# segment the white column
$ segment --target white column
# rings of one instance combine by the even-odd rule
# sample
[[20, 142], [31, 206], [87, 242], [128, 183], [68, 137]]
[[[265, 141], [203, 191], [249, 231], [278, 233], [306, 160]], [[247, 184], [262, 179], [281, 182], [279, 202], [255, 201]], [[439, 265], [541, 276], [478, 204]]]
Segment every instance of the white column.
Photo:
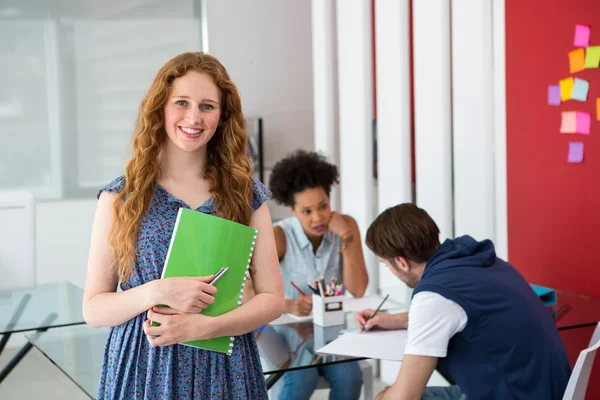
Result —
[[[410, 58], [409, 0], [377, 0], [375, 5], [377, 112], [377, 139], [378, 177], [377, 181], [378, 197], [378, 214], [388, 208], [404, 202], [412, 202], [411, 153]], [[380, 286], [400, 285], [405, 288], [405, 302], [410, 301], [410, 290], [390, 272], [384, 264], [379, 265]]]
[[34, 190], [38, 197], [54, 198], [59, 199], [63, 198], [65, 191], [65, 181], [64, 177], [62, 136], [61, 115], [63, 111], [61, 99], [60, 70], [59, 72], [60, 59], [58, 43], [59, 42], [58, 31], [58, 23], [52, 20], [48, 20], [44, 25], [45, 56], [46, 60], [45, 66], [48, 115], [48, 127], [47, 132], [49, 136], [50, 158], [50, 171], [48, 171], [51, 181], [50, 185], [42, 185], [42, 190]]
[[425, 209], [436, 222], [441, 232], [441, 240], [453, 236], [452, 199], [451, 103], [450, 78], [450, 0], [414, 0], [413, 5], [413, 57], [416, 176], [416, 202], [418, 206]]
[[[313, 73], [314, 129], [314, 135], [315, 151], [325, 155], [329, 161], [339, 166], [336, 104], [335, 81], [335, 7], [334, 1], [312, 0], [312, 51]], [[331, 202], [335, 210], [339, 208], [339, 187], [333, 187], [331, 195]]]
[[505, 0], [494, 0], [492, 9], [493, 65], [493, 119], [495, 172], [494, 176], [495, 186], [495, 245], [497, 256], [508, 261], [507, 198], [507, 180], [506, 117], [506, 86], [505, 57]]
[[369, 276], [368, 292], [372, 292], [377, 288], [378, 278], [378, 267], [374, 256], [364, 244], [366, 230], [374, 218], [374, 195], [372, 123], [373, 116], [372, 91], [371, 10], [370, 1], [362, 0], [337, 0], [337, 22], [339, 118], [341, 208], [342, 212], [353, 216], [359, 225]]
[[452, 56], [453, 154], [454, 190], [454, 232], [456, 236], [468, 234], [479, 240], [488, 239], [494, 240], [495, 234], [494, 208], [495, 198], [494, 182], [493, 119], [492, 23], [492, 0], [452, 0]]
[[378, 173], [378, 206], [379, 212], [400, 203], [412, 201], [411, 163], [411, 127], [409, 25], [409, 0], [377, 0], [375, 11], [377, 99], [377, 141]]
[[208, 17], [207, 0], [200, 0], [200, 8], [199, 12], [200, 14], [201, 34], [201, 38], [202, 42], [201, 46], [202, 52], [209, 54]]
[[[376, 0], [375, 5], [377, 112], [378, 208], [379, 213], [392, 206], [406, 202], [412, 202], [411, 151], [410, 59], [409, 0]], [[408, 305], [412, 291], [406, 285], [390, 272], [384, 264], [379, 264], [379, 287], [400, 286], [402, 295], [398, 298]], [[380, 379], [388, 384], [393, 383], [397, 376], [400, 363], [381, 360], [380, 365]]]

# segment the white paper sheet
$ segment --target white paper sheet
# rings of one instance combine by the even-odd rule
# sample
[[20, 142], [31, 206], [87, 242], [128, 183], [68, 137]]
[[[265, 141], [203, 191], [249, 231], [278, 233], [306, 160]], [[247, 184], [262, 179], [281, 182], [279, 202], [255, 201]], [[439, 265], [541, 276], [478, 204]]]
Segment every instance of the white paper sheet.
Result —
[[287, 313], [283, 313], [280, 317], [273, 321], [268, 324], [273, 325], [277, 325], [294, 323], [312, 321], [313, 317], [312, 313], [307, 316], [298, 316], [291, 314]]
[[[384, 297], [377, 295], [371, 295], [360, 298], [345, 298], [343, 306], [345, 312], [357, 312], [366, 309], [371, 309], [375, 310], [381, 303]], [[408, 311], [408, 308], [388, 298], [382, 306], [380, 311], [392, 309], [400, 309], [404, 308]]]
[[403, 357], [407, 339], [407, 330], [394, 330], [392, 331], [381, 331], [351, 332], [343, 335], [321, 348], [317, 350], [317, 353], [326, 354], [330, 354], [369, 358], [394, 361], [401, 361]]

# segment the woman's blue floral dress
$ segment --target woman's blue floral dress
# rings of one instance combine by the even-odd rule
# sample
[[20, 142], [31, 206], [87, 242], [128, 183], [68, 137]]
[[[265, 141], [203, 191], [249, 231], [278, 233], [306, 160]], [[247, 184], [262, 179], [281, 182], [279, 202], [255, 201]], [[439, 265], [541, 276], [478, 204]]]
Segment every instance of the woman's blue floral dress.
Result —
[[[235, 338], [232, 356], [181, 345], [175, 345], [153, 348], [148, 342], [143, 330], [146, 312], [119, 326], [111, 327], [105, 349], [97, 399], [267, 399], [267, 391], [254, 335], [250, 333]], [[148, 212], [143, 215], [137, 240], [136, 255], [136, 267], [129, 282], [120, 284], [123, 291], [156, 279], [160, 279], [178, 209], [187, 205], [156, 183], [153, 201]], [[254, 181], [253, 187], [252, 208], [254, 212], [271, 194], [262, 183]], [[124, 186], [124, 177], [119, 177], [99, 191], [98, 199], [103, 191], [120, 192]], [[207, 213], [214, 213], [213, 199], [210, 198], [196, 210]]]

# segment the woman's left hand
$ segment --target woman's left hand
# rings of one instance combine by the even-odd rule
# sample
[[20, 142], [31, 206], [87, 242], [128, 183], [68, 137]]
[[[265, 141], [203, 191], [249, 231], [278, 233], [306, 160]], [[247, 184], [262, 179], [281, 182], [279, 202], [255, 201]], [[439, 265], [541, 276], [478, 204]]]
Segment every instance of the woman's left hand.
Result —
[[[169, 307], [154, 307], [147, 312], [147, 319], [144, 323], [143, 328], [149, 342], [153, 347], [160, 346], [166, 346], [189, 341], [209, 338], [210, 336], [208, 329], [202, 330], [198, 327], [203, 327], [208, 328], [211, 324], [210, 318], [201, 314], [194, 314], [182, 313]], [[159, 323], [161, 326], [152, 326], [151, 321]]]
[[329, 230], [335, 234], [341, 237], [348, 233], [351, 233], [351, 228], [342, 215], [336, 212], [332, 212], [328, 225]]

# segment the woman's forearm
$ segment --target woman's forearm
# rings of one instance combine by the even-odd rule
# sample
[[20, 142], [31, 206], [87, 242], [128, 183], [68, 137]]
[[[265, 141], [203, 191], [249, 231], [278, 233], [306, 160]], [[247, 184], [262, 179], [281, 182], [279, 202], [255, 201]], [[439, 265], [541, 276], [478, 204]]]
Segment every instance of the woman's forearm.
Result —
[[270, 293], [259, 293], [242, 306], [230, 312], [214, 318], [214, 331], [209, 335], [213, 337], [228, 336], [238, 336], [252, 331], [276, 319], [282, 314], [284, 306], [284, 300]]
[[290, 299], [284, 299], [284, 303], [283, 312], [288, 313], [293, 313], [294, 300]]
[[368, 282], [368, 276], [362, 253], [356, 249], [351, 248], [351, 246], [361, 246], [360, 242], [357, 241], [350, 244], [349, 247], [342, 252], [343, 262], [343, 270], [344, 284], [347, 290], [355, 297], [362, 297], [365, 293]]
[[122, 292], [110, 292], [100, 293], [84, 301], [83, 306], [83, 315], [87, 324], [96, 328], [100, 327], [121, 325], [156, 305], [155, 292], [154, 288], [155, 280], [142, 285]]
[[359, 269], [354, 268], [351, 264], [348, 268], [344, 268], [344, 284], [347, 290], [355, 297], [362, 297], [365, 293], [368, 282], [368, 275]]

